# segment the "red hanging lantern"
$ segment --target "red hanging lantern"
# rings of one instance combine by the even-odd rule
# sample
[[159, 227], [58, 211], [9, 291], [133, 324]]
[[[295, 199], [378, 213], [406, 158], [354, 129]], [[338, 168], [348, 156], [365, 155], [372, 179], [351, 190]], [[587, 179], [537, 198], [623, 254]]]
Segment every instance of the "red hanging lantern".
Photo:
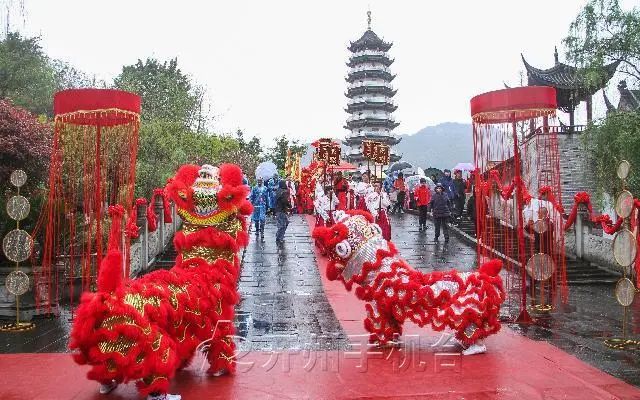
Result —
[[[42, 267], [36, 274], [37, 301], [39, 306], [46, 306], [48, 310], [60, 297], [61, 283], [58, 275], [53, 268], [59, 256], [66, 255], [65, 274], [69, 280], [70, 295], [73, 301], [74, 281], [80, 279], [83, 291], [91, 289], [102, 258], [108, 235], [108, 205], [122, 204], [129, 216], [134, 205], [134, 189], [141, 99], [137, 95], [119, 90], [105, 89], [72, 89], [56, 93], [54, 97], [55, 126], [49, 178], [49, 189], [48, 198], [36, 230], [44, 229], [44, 235]], [[122, 270], [128, 274], [128, 261]]]

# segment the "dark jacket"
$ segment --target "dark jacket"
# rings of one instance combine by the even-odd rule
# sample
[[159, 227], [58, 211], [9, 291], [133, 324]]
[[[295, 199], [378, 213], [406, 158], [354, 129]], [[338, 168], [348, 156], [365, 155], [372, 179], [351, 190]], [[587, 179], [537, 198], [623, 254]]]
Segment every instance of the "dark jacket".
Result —
[[450, 217], [451, 213], [449, 206], [449, 201], [447, 196], [444, 192], [440, 194], [437, 190], [433, 195], [430, 202], [430, 206], [432, 210], [433, 216], [435, 218]]
[[449, 200], [453, 200], [455, 197], [455, 185], [452, 178], [444, 176], [439, 180], [438, 184], [439, 182], [444, 188], [444, 192], [447, 196]]
[[460, 197], [465, 198], [466, 186], [465, 181], [462, 179], [453, 179], [453, 181], [455, 189], [455, 193], [456, 197]]
[[285, 181], [279, 181], [279, 187], [276, 192], [275, 197], [275, 201], [274, 210], [276, 213], [281, 212], [288, 212], [290, 208], [290, 194]]

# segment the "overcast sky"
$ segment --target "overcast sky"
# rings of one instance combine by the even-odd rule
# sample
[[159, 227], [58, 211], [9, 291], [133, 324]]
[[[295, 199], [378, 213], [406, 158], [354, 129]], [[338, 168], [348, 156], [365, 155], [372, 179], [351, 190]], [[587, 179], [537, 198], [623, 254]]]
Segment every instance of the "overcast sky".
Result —
[[[249, 134], [269, 139], [281, 134], [306, 140], [323, 136], [343, 137], [346, 132], [342, 126], [347, 115], [344, 111], [348, 52], [348, 43], [359, 38], [366, 29], [366, 11], [370, 7], [372, 14], [372, 29], [380, 36], [394, 44], [390, 52], [396, 61], [391, 67], [397, 76], [393, 83], [398, 88], [396, 117], [401, 123], [396, 133], [414, 133], [423, 127], [449, 121], [469, 122], [469, 101], [472, 96], [486, 91], [503, 88], [503, 83], [519, 85], [519, 74], [523, 69], [520, 52], [534, 65], [543, 68], [552, 67], [554, 46], [560, 47], [570, 23], [584, 4], [584, 0], [381, 1], [374, 0], [310, 1], [158, 1], [26, 0], [26, 24], [21, 31], [41, 36], [43, 45], [50, 56], [68, 61], [79, 69], [108, 81], [120, 72], [122, 65], [152, 56], [162, 60], [177, 57], [181, 69], [206, 87], [216, 118], [212, 126], [218, 133], [242, 128]], [[596, 112], [602, 110], [596, 101]]]

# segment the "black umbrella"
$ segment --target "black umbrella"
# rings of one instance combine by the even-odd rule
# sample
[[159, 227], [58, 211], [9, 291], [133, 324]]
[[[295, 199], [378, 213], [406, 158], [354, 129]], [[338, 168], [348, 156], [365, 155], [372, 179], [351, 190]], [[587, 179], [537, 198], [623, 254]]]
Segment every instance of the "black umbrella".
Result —
[[413, 168], [415, 167], [411, 164], [407, 162], [397, 162], [393, 164], [387, 169], [386, 174], [389, 175], [393, 173], [393, 172], [400, 171], [406, 169]]

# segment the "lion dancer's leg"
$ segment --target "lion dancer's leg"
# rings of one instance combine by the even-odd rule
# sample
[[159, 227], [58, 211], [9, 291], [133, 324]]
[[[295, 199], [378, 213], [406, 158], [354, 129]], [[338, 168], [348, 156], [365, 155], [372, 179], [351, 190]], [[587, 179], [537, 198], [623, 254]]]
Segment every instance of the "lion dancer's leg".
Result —
[[[234, 319], [235, 317], [235, 307], [239, 300], [239, 296], [236, 288], [237, 274], [232, 273], [221, 277], [219, 283], [214, 284], [217, 299], [217, 303], [215, 312], [217, 319], [207, 357], [210, 366], [207, 374], [214, 376], [221, 376], [235, 371], [235, 351], [236, 347], [233, 339], [235, 331]], [[238, 261], [234, 260], [237, 268]]]
[[422, 286], [416, 293], [420, 293], [418, 300], [404, 303], [407, 317], [420, 326], [430, 324], [435, 331], [452, 330], [443, 334], [433, 346], [442, 346], [453, 340], [463, 347], [463, 355], [469, 355], [487, 352], [483, 340], [500, 329], [499, 317], [499, 308], [503, 298], [500, 294], [500, 285], [494, 286], [495, 281], [499, 281], [492, 277], [482, 277], [477, 273], [455, 273], [412, 274], [408, 277], [407, 290], [412, 286], [411, 282], [419, 282]]
[[140, 361], [135, 368], [137, 374], [143, 374], [143, 378], [139, 380], [135, 383], [141, 395], [147, 395], [147, 400], [180, 400], [182, 396], [174, 394], [168, 394], [170, 380], [172, 379], [180, 363], [175, 342], [168, 334], [161, 330], [155, 331], [151, 334], [154, 338], [153, 342], [145, 344], [145, 349], [138, 361]]
[[402, 334], [402, 324], [395, 319], [391, 312], [388, 311], [386, 306], [381, 306], [375, 299], [365, 305], [367, 315], [364, 321], [364, 326], [369, 334], [369, 342], [373, 344], [385, 345], [390, 342], [395, 342]]
[[430, 288], [435, 289], [446, 290], [451, 293], [451, 300], [438, 305], [437, 315], [442, 317], [434, 318], [433, 324], [446, 325], [454, 331], [455, 339], [464, 349], [462, 355], [469, 355], [485, 353], [487, 348], [483, 341], [489, 336], [498, 332], [500, 328], [499, 314], [501, 302], [505, 299], [500, 279], [480, 273], [473, 274], [461, 274], [456, 276], [458, 282], [442, 281], [431, 284]]
[[207, 354], [207, 359], [210, 365], [207, 373], [212, 376], [221, 376], [235, 371], [235, 351], [236, 347], [233, 338], [235, 332], [234, 321], [234, 305], [225, 305], [221, 307], [221, 313], [220, 318], [217, 322], [211, 341], [211, 345]]

